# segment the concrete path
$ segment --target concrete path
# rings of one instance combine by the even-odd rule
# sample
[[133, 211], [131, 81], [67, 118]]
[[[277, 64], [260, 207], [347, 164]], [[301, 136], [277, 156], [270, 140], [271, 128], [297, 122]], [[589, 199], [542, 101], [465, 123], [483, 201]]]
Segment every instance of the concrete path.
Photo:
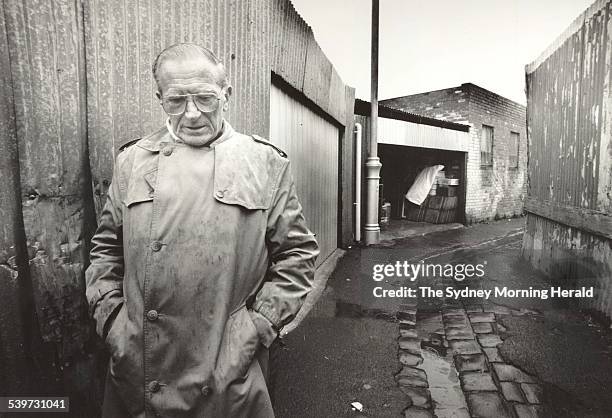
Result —
[[380, 233], [380, 241], [384, 242], [416, 236], [423, 236], [431, 233], [463, 228], [462, 224], [457, 223], [439, 224], [435, 224], [423, 222], [417, 222], [405, 220], [391, 220], [387, 226], [383, 227]]
[[[276, 361], [277, 373], [274, 390], [277, 417], [345, 417], [357, 416], [380, 417], [612, 417], [612, 334], [609, 328], [597, 323], [572, 300], [502, 297], [493, 293], [495, 288], [543, 290], [551, 287], [547, 279], [529, 268], [520, 257], [523, 219], [479, 225], [386, 243], [376, 248], [350, 249], [338, 264], [321, 296], [301, 325], [286, 336]], [[447, 277], [420, 277], [413, 281], [397, 274], [375, 282], [373, 273], [379, 264], [397, 265], [397, 261], [412, 264], [445, 265], [482, 264], [485, 275], [457, 281]], [[378, 298], [373, 296], [374, 287], [397, 293], [395, 297]], [[401, 295], [412, 288], [417, 297]], [[452, 291], [465, 292], [456, 299]], [[419, 287], [428, 288], [425, 294], [420, 294]]]

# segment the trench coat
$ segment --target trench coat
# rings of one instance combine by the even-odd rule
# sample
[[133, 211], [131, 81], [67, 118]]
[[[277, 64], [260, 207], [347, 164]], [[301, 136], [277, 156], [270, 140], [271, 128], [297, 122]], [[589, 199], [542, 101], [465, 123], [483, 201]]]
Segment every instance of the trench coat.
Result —
[[[117, 155], [112, 180], [96, 233], [92, 240], [91, 263], [86, 272], [86, 294], [97, 332], [105, 341], [111, 355], [109, 366], [104, 409], [107, 415], [117, 415], [123, 409], [126, 415], [141, 417], [274, 417], [260, 360], [282, 326], [294, 319], [312, 285], [318, 248], [315, 238], [306, 225], [290, 171], [289, 161], [284, 153], [260, 138], [239, 134], [224, 120], [223, 134], [209, 147], [195, 148], [175, 141], [166, 128], [141, 139]], [[108, 404], [112, 398], [123, 404], [118, 408]]]

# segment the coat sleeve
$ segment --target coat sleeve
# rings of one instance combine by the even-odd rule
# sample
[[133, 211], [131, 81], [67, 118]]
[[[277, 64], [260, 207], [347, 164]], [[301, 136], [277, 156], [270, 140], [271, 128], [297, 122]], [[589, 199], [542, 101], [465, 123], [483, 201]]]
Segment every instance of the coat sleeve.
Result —
[[120, 196], [118, 172], [119, 158], [118, 158], [105, 204], [103, 208], [97, 229], [92, 239], [92, 248], [90, 254], [90, 265], [86, 271], [86, 295], [89, 305], [90, 312], [96, 323], [96, 332], [104, 339], [114, 317], [123, 303], [123, 286], [124, 264], [122, 236], [122, 204]]
[[[278, 187], [273, 199], [268, 218], [266, 240], [270, 257], [270, 263], [264, 284], [256, 296], [255, 302], [253, 307], [255, 311], [267, 319], [276, 332], [293, 319], [299, 310], [307, 294], [311, 290], [314, 278], [315, 261], [319, 253], [319, 249], [313, 233], [307, 227], [297, 195], [288, 160], [281, 172]], [[271, 341], [263, 341], [264, 345], [268, 346]]]

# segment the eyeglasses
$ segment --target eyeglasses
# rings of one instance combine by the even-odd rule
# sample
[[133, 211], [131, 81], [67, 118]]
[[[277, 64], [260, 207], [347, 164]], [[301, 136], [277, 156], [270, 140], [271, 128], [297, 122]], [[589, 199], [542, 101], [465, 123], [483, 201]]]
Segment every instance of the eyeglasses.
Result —
[[198, 110], [203, 113], [215, 111], [218, 107], [222, 96], [206, 93], [195, 93], [197, 94], [174, 95], [161, 98], [162, 107], [167, 114], [171, 116], [175, 116], [182, 115], [185, 111], [188, 97], [191, 97], [193, 102]]

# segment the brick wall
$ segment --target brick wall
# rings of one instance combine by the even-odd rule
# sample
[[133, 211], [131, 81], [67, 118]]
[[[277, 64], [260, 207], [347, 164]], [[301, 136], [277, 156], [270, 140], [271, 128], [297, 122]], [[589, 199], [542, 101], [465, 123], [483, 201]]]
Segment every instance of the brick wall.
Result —
[[[381, 104], [408, 112], [443, 120], [469, 124], [471, 140], [468, 153], [467, 176], [466, 219], [468, 223], [500, 218], [516, 216], [523, 213], [523, 203], [526, 193], [527, 144], [526, 139], [526, 108], [521, 105], [470, 83], [456, 87], [381, 101]], [[480, 137], [483, 124], [494, 127], [493, 146], [493, 166], [481, 167], [480, 154]], [[519, 159], [518, 168], [509, 167], [509, 145], [511, 132], [519, 133]]]

